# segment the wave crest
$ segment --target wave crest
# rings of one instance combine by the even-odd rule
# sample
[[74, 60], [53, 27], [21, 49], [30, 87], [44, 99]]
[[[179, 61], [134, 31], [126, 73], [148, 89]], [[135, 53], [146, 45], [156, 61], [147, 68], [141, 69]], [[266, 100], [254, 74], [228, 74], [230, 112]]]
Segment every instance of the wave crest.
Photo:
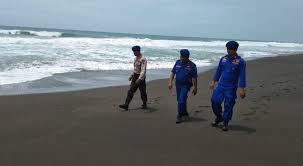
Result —
[[62, 37], [63, 33], [59, 32], [43, 31], [38, 31], [22, 30], [0, 30], [0, 34], [7, 35], [12, 35], [19, 36], [17, 35], [27, 36], [31, 36], [48, 37]]

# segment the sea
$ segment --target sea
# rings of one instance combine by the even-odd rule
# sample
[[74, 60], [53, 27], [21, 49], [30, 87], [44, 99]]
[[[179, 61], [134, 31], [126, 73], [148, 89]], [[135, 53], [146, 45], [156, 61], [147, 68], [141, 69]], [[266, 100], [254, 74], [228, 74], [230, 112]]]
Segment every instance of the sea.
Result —
[[[225, 44], [229, 39], [221, 39], [194, 37], [184, 37], [137, 34], [116, 33], [70, 30], [54, 29], [0, 26], [0, 95], [12, 95], [21, 94], [44, 93], [80, 90], [104, 87], [125, 85], [129, 84], [128, 77], [132, 73], [134, 56], [131, 49], [132, 46], [137, 45], [141, 46], [143, 55], [147, 58], [148, 62], [147, 67], [147, 81], [158, 79], [168, 78], [170, 71], [174, 64], [179, 58], [179, 50], [185, 48], [190, 50], [190, 58], [197, 66], [199, 72], [203, 72], [216, 66], [220, 58], [226, 54]], [[303, 43], [267, 41], [237, 40], [240, 45], [238, 52], [240, 56], [246, 60], [251, 60], [264, 57], [271, 57], [281, 55], [303, 53]], [[208, 82], [210, 78], [205, 78]]]

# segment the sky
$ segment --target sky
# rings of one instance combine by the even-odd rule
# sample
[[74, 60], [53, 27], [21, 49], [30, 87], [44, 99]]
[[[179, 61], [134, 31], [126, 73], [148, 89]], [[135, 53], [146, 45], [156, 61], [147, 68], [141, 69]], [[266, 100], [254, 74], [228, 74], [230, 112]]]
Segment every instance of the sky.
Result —
[[218, 38], [256, 40], [294, 42], [303, 43], [303, 0], [106, 0], [11, 0], [0, 0], [0, 25], [38, 27], [68, 29], [100, 31], [105, 32], [115, 32], [158, 35], [184, 36]]

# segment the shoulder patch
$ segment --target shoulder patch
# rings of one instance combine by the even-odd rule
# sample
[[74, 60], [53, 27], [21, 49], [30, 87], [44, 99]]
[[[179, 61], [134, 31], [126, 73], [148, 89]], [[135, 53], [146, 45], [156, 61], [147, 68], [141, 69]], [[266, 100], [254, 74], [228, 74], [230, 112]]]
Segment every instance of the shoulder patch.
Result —
[[227, 62], [227, 57], [224, 57], [222, 60], [223, 63]]

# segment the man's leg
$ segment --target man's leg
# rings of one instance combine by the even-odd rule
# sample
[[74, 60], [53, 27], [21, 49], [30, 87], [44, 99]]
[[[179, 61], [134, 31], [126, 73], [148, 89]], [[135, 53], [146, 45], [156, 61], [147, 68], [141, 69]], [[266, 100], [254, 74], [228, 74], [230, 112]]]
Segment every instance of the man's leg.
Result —
[[133, 78], [132, 82], [131, 83], [130, 87], [127, 93], [127, 98], [126, 96], [125, 104], [123, 105], [119, 105], [119, 107], [124, 109], [127, 110], [128, 110], [128, 107], [134, 95], [134, 94], [138, 88], [138, 85], [136, 83], [136, 79]]
[[225, 123], [227, 123], [232, 119], [233, 111], [233, 106], [234, 108], [236, 97], [237, 99], [236, 93], [237, 89], [227, 89], [229, 90], [225, 90], [224, 94], [225, 98], [224, 105], [224, 109], [223, 118]]
[[180, 95], [181, 89], [181, 85], [176, 84], [175, 87], [176, 85], [176, 91], [177, 103]]
[[184, 116], [188, 115], [186, 105], [187, 107], [187, 101], [188, 93], [190, 88], [187, 86], [181, 86], [180, 93], [178, 99], [178, 113], [182, 115], [183, 116]]
[[213, 92], [211, 100], [212, 105], [212, 109], [217, 118], [222, 119], [222, 107], [221, 105], [224, 99], [224, 96], [223, 89], [219, 87], [217, 87]]
[[177, 119], [176, 123], [181, 123], [182, 121], [182, 115], [178, 112], [180, 112], [179, 108], [179, 104], [178, 100], [179, 102], [179, 97], [181, 92], [181, 88], [182, 86], [176, 83], [175, 87], [176, 85], [176, 94], [178, 106], [178, 110]]
[[211, 99], [213, 113], [216, 115], [216, 119], [215, 120], [212, 124], [214, 126], [218, 125], [219, 123], [223, 121], [222, 112], [222, 107], [221, 105], [224, 99], [224, 95], [223, 90], [222, 88], [218, 86], [213, 92]]
[[228, 130], [228, 124], [229, 122], [232, 118], [233, 112], [233, 108], [235, 104], [236, 96], [237, 98], [236, 93], [237, 89], [235, 88], [231, 89], [228, 89], [224, 91], [224, 95], [225, 99], [224, 104], [224, 114], [223, 112], [224, 125], [223, 130], [226, 131]]
[[139, 87], [140, 92], [142, 101], [143, 101], [142, 109], [146, 109], [147, 107], [147, 100], [146, 85], [146, 80], [144, 79], [145, 80], [141, 80]]

